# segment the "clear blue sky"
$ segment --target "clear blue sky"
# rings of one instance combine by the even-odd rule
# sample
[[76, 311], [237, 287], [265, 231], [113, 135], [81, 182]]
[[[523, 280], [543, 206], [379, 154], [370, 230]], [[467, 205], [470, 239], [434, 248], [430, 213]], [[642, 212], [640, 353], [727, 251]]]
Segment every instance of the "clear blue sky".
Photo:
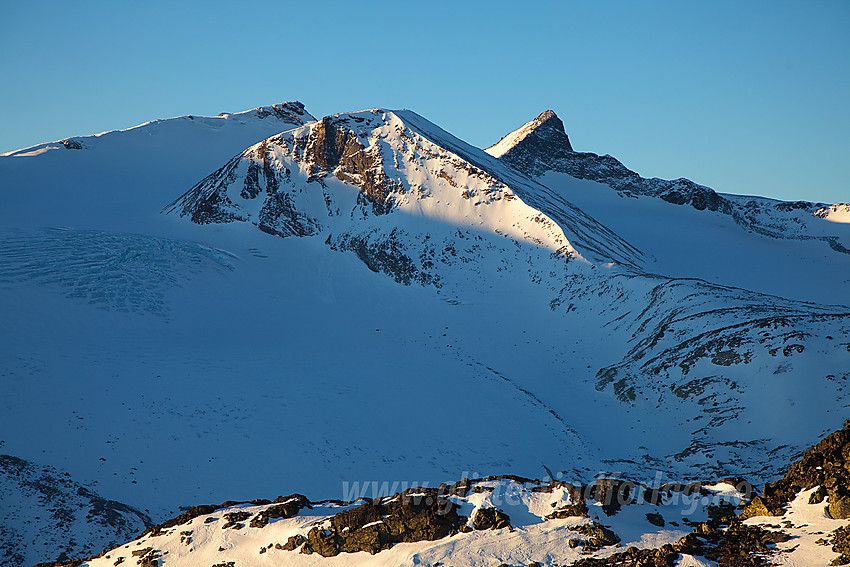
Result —
[[670, 178], [683, 176], [725, 192], [830, 202], [850, 202], [850, 4], [847, 0], [696, 2], [683, 1], [481, 2], [273, 2], [48, 1], [0, 2], [0, 152], [71, 136], [129, 127], [151, 119], [187, 114], [212, 115], [293, 99], [301, 100], [315, 116], [371, 107], [410, 108], [474, 145], [485, 147], [549, 107], [563, 119], [575, 149], [613, 155], [643, 175]]

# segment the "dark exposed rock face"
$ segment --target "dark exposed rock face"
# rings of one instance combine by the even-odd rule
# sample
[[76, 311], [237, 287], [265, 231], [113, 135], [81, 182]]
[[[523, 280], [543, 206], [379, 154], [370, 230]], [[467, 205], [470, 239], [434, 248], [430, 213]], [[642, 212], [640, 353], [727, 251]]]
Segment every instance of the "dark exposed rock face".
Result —
[[[230, 159], [226, 165], [212, 173], [195, 185], [192, 190], [181, 198], [182, 202], [181, 216], [188, 216], [196, 224], [225, 223], [246, 220], [244, 217], [235, 212], [235, 206], [227, 195], [227, 187], [236, 180], [236, 169], [242, 157], [242, 154]], [[178, 203], [176, 202], [169, 206], [177, 208]]]
[[83, 149], [83, 145], [80, 141], [69, 138], [61, 141], [66, 149], [72, 149], [76, 150]]
[[[465, 519], [458, 515], [454, 505], [433, 489], [420, 489], [416, 495], [405, 494], [382, 501], [369, 501], [358, 507], [341, 512], [330, 519], [329, 525], [317, 526], [310, 530], [301, 548], [302, 553], [316, 553], [328, 557], [344, 553], [364, 551], [374, 554], [397, 543], [440, 539], [458, 531]], [[296, 547], [299, 541], [291, 540], [286, 546]]]
[[257, 226], [266, 233], [284, 237], [289, 236], [312, 236], [321, 231], [321, 224], [316, 220], [298, 210], [294, 203], [291, 195], [287, 193], [275, 193], [266, 200], [259, 214]]
[[602, 504], [602, 508], [606, 515], [611, 516], [617, 513], [623, 505], [627, 505], [633, 503], [636, 497], [635, 484], [631, 482], [625, 481], [618, 479], [599, 479], [590, 487], [589, 492], [591, 497]]
[[262, 511], [252, 518], [250, 523], [250, 527], [263, 527], [268, 524], [269, 519], [286, 518], [290, 518], [294, 516], [304, 507], [311, 507], [309, 500], [305, 497], [298, 494], [293, 495], [282, 499], [278, 497], [278, 500], [283, 500], [283, 502], [272, 506]]
[[[269, 146], [268, 141], [264, 141], [253, 151], [249, 154], [253, 159], [248, 165], [247, 173], [243, 182], [243, 188], [240, 196], [246, 199], [252, 199], [257, 197], [260, 193], [262, 189], [260, 183], [260, 173], [262, 172], [265, 185], [265, 190], [268, 195], [272, 195], [276, 194], [279, 188], [279, 182], [272, 164], [273, 158], [272, 152]], [[290, 174], [288, 168], [282, 167], [284, 174], [288, 178]]]
[[573, 567], [603, 567], [607, 566], [630, 567], [673, 567], [679, 557], [679, 553], [669, 544], [657, 549], [639, 549], [635, 547], [630, 547], [624, 552], [614, 554], [606, 558], [586, 558], [573, 563]]
[[831, 562], [831, 565], [845, 565], [850, 564], [850, 527], [846, 526], [844, 527], [840, 527], [833, 531], [831, 541], [833, 551], [840, 554], [840, 555]]
[[289, 123], [294, 124], [301, 124], [313, 118], [306, 113], [304, 104], [298, 101], [291, 101], [283, 103], [275, 104], [269, 107], [263, 107], [257, 108], [257, 114], [258, 118], [263, 119], [272, 116]]
[[[152, 526], [142, 535], [158, 536], [170, 528], [186, 524], [199, 516], [211, 514], [217, 511], [241, 504], [262, 505], [272, 504], [272, 500], [264, 499], [256, 499], [251, 501], [226, 501], [218, 505], [200, 505], [191, 507], [183, 513], [160, 524]], [[292, 517], [302, 508], [312, 506], [307, 498], [299, 494], [295, 494], [288, 496], [279, 496], [273, 501], [276, 505], [259, 513], [255, 518], [264, 517], [258, 521], [265, 525], [269, 518]], [[227, 521], [224, 525], [233, 521], [231, 526], [248, 518], [250, 514], [243, 512], [236, 512], [236, 517], [229, 514], [223, 515]], [[213, 523], [217, 518], [210, 517], [206, 519], [206, 523]]]
[[177, 211], [197, 224], [224, 223], [249, 220], [228, 195], [228, 188], [236, 182], [239, 175], [244, 175], [239, 194], [243, 199], [252, 200], [262, 196], [265, 200], [256, 221], [259, 228], [267, 233], [283, 236], [308, 236], [318, 233], [322, 228], [319, 221], [298, 210], [294, 203], [290, 170], [275, 156], [276, 152], [296, 155], [298, 160], [306, 164], [310, 172], [307, 187], [301, 190], [324, 192], [323, 178], [330, 175], [358, 187], [361, 192], [358, 205], [376, 215], [388, 214], [392, 209], [395, 194], [405, 192], [403, 184], [397, 180], [389, 178], [383, 168], [383, 157], [378, 147], [367, 151], [346, 117], [329, 116], [322, 119], [308, 134], [288, 141], [279, 136], [272, 137], [232, 158], [227, 164], [202, 180], [178, 200], [166, 207], [166, 211]]
[[502, 157], [504, 161], [519, 170], [531, 175], [538, 175], [547, 170], [541, 168], [541, 164], [548, 163], [561, 158], [568, 153], [574, 153], [562, 122], [552, 110], [547, 110], [538, 116], [527, 126], [530, 130], [527, 135]]
[[327, 241], [331, 249], [353, 251], [362, 262], [373, 272], [382, 272], [390, 276], [398, 282], [407, 285], [415, 284], [440, 286], [440, 277], [433, 272], [421, 269], [417, 263], [405, 253], [405, 233], [395, 228], [388, 233], [372, 240], [360, 235], [344, 235], [334, 241]]
[[558, 508], [545, 517], [548, 519], [561, 519], [573, 517], [588, 517], [588, 508], [585, 502], [581, 501], [580, 503], [573, 505], [566, 505]]
[[769, 546], [780, 541], [787, 541], [789, 537], [779, 532], [774, 532], [755, 526], [746, 526], [737, 519], [731, 517], [727, 525], [712, 521], [694, 526], [694, 531], [672, 544], [668, 544], [656, 549], [639, 549], [632, 547], [624, 552], [614, 554], [605, 558], [585, 558], [573, 564], [577, 567], [602, 567], [609, 566], [630, 567], [671, 567], [676, 564], [681, 554], [703, 556], [716, 562], [719, 567], [767, 566], [769, 562], [763, 557], [771, 552]]
[[717, 562], [718, 567], [761, 567], [769, 564], [764, 556], [770, 553], [769, 546], [781, 541], [786, 541], [790, 538], [780, 532], [774, 532], [755, 526], [746, 526], [737, 519], [731, 519], [728, 526], [715, 522], [709, 522], [696, 525], [694, 531], [672, 544], [668, 544], [656, 549], [639, 549], [632, 547], [624, 552], [616, 553], [605, 558], [586, 558], [572, 564], [577, 567], [603, 567], [608, 566], [629, 567], [674, 567], [681, 554], [702, 556]]
[[291, 551], [296, 549], [302, 545], [307, 541], [306, 538], [299, 534], [294, 536], [290, 536], [285, 544], [281, 545], [277, 543], [274, 548], [282, 550]]
[[227, 521], [221, 526], [224, 530], [230, 528], [237, 529], [241, 529], [245, 526], [241, 522], [246, 520], [252, 515], [248, 512], [242, 511], [233, 512], [224, 514], [224, 516]]
[[850, 518], [850, 472], [846, 467], [850, 453], [850, 421], [846, 421], [843, 429], [832, 433], [815, 446], [805, 451], [799, 460], [791, 465], [783, 478], [765, 487], [762, 497], [756, 497], [740, 515], [744, 518], [761, 515], [781, 515], [787, 503], [795, 498], [799, 491], [819, 487], [810, 499], [815, 503], [822, 500], [825, 495], [829, 500], [828, 509], [830, 516], [836, 519]]
[[620, 542], [620, 537], [616, 535], [613, 531], [596, 522], [570, 527], [569, 529], [584, 536], [578, 543], [584, 547], [585, 551], [592, 551], [608, 545], [613, 545]]
[[358, 186], [371, 205], [373, 213], [379, 215], [386, 214], [392, 210], [391, 194], [403, 191], [403, 187], [393, 180], [388, 179], [382, 167], [382, 157], [379, 151], [368, 152], [359, 140], [355, 131], [346, 127], [346, 122], [332, 116], [324, 117], [314, 129], [307, 143], [305, 157], [316, 169], [317, 174], [333, 174], [342, 181]]
[[169, 528], [187, 523], [197, 516], [209, 514], [219, 509], [217, 506], [211, 505], [200, 505], [191, 507], [184, 513], [174, 518], [168, 520], [160, 524], [151, 527], [146, 533], [149, 533], [154, 536], [160, 534], [165, 530]]
[[480, 508], [472, 515], [473, 527], [477, 530], [498, 529], [511, 527], [509, 516], [505, 513], [494, 508]]
[[730, 203], [711, 189], [683, 178], [670, 181], [658, 179], [645, 179], [611, 156], [600, 156], [594, 153], [574, 151], [561, 121], [550, 109], [538, 116], [530, 125], [533, 130], [498, 159], [530, 176], [537, 177], [549, 170], [564, 173], [576, 178], [596, 181], [606, 184], [617, 190], [637, 195], [649, 195], [659, 197], [668, 202], [679, 205], [687, 204], [699, 210], [720, 211], [730, 215], [734, 209]]
[[775, 532], [756, 526], [749, 526], [742, 523], [739, 518], [734, 518], [726, 529], [719, 529], [711, 522], [698, 525], [693, 531], [709, 542], [703, 555], [707, 558], [717, 562], [718, 567], [758, 567], [770, 564], [763, 555], [770, 554], [770, 545], [790, 539], [790, 537], [780, 532]]

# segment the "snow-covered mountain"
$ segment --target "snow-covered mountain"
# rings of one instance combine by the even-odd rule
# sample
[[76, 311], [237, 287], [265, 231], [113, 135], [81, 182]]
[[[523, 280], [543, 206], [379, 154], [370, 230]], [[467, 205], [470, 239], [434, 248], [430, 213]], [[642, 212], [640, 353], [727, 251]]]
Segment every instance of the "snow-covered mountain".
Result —
[[[469, 281], [495, 282], [506, 265], [522, 286], [541, 286], [552, 312], [563, 314], [572, 328], [590, 320], [604, 328], [609, 341], [629, 349], [609, 348], [609, 362], [595, 371], [595, 389], [612, 392], [616, 399], [651, 422], [650, 430], [661, 425], [649, 416], [681, 416], [665, 426], [690, 431], [660, 455], [644, 444], [639, 458], [657, 468], [668, 462], [687, 462], [687, 470], [703, 476], [728, 474], [731, 463], [749, 462], [749, 473], [770, 474], [776, 447], [760, 418], [753, 427], [751, 418], [799, 401], [749, 397], [762, 390], [762, 371], [788, 377], [771, 379], [784, 390], [816, 373], [825, 377], [813, 388], [825, 388], [825, 395], [841, 403], [847, 364], [848, 309], [806, 304], [699, 281], [667, 278], [639, 273], [641, 254], [602, 225], [583, 216], [564, 214], [576, 209], [542, 185], [530, 183], [408, 111], [375, 111], [330, 117], [255, 145], [208, 177], [167, 209], [200, 224], [248, 222], [277, 237], [314, 237], [334, 249], [351, 251], [373, 271], [383, 271], [402, 284], [432, 284], [455, 301], [465, 301]], [[537, 136], [540, 143], [560, 135], [566, 149], [570, 145], [556, 116], [545, 114], [505, 140], [530, 154], [529, 139]], [[620, 257], [624, 270], [605, 261]], [[753, 373], [750, 364], [765, 370]], [[564, 410], [554, 403], [556, 415]]]
[[689, 277], [807, 301], [846, 304], [850, 301], [850, 264], [846, 257], [850, 252], [850, 227], [846, 204], [831, 205], [804, 201], [787, 202], [759, 197], [722, 194], [686, 179], [668, 180], [643, 178], [610, 155], [574, 151], [561, 120], [551, 111], [547, 111], [485, 150], [505, 163], [527, 174], [613, 229], [633, 244], [648, 252], [645, 268], [668, 276]]
[[[711, 480], [741, 474], [758, 483], [774, 479], [798, 453], [843, 422], [850, 365], [850, 308], [844, 307], [850, 274], [847, 235], [840, 205], [803, 220], [805, 209], [773, 207], [757, 222], [794, 224], [779, 236], [746, 226], [720, 204], [736, 200], [696, 185], [688, 203], [720, 203], [699, 209], [671, 203], [672, 189], [624, 189], [615, 174], [589, 181], [580, 168], [562, 172], [557, 165], [575, 158], [593, 172], [612, 159], [574, 152], [558, 118], [547, 112], [484, 153], [410, 111], [370, 110], [314, 119], [296, 102], [223, 117], [169, 119], [118, 132], [41, 146], [0, 156], [0, 351], [5, 397], [0, 408], [0, 449], [17, 458], [62, 469], [105, 499], [124, 502], [159, 522], [199, 503], [299, 492], [323, 499], [351, 500], [352, 483], [404, 481], [409, 487], [498, 474], [551, 477], [580, 486], [621, 474], [648, 485], [659, 474], [667, 481]], [[761, 249], [771, 267], [764, 273], [741, 267], [747, 255]], [[547, 526], [537, 535], [564, 544], [563, 533]], [[798, 280], [773, 281], [790, 269]], [[630, 184], [674, 183], [632, 178]], [[553, 552], [547, 562], [570, 560]]]
[[[168, 208], [200, 224], [249, 221], [268, 233], [285, 237], [324, 235], [330, 247], [355, 251], [373, 271], [384, 271], [402, 283], [441, 283], [441, 267], [465, 263], [474, 271], [483, 267], [483, 250], [498, 248], [497, 258], [505, 258], [518, 245], [568, 258], [614, 261], [630, 265], [640, 260], [640, 252], [572, 205], [499, 164], [483, 152], [468, 145], [409, 111], [374, 110], [333, 116], [258, 143], [209, 176]], [[473, 241], [463, 250], [453, 250], [459, 239]], [[539, 209], [528, 204], [545, 200], [545, 205]], [[401, 249], [412, 249], [410, 254], [400, 254]], [[437, 224], [444, 226], [437, 234]]]

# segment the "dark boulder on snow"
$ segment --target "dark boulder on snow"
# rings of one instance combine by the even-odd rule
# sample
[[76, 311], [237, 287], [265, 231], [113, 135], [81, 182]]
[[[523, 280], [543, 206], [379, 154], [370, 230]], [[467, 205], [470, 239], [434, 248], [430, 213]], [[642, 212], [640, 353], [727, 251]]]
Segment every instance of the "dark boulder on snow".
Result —
[[831, 540], [832, 546], [832, 550], [840, 555], [831, 562], [831, 565], [846, 565], [850, 564], [850, 527], [846, 526], [838, 528], [832, 532], [832, 536]]
[[573, 531], [578, 533], [585, 537], [578, 540], [570, 540], [570, 545], [581, 545], [585, 551], [589, 551], [596, 550], [602, 547], [619, 543], [621, 539], [615, 532], [597, 522], [587, 524], [583, 524], [568, 528]]
[[[466, 519], [458, 515], [452, 502], [442, 497], [433, 489], [421, 489], [421, 493], [397, 495], [386, 499], [366, 502], [358, 507], [340, 512], [331, 518], [329, 526], [311, 528], [302, 544], [301, 552], [308, 554], [315, 553], [327, 557], [335, 556], [341, 553], [352, 553], [363, 551], [373, 554], [392, 547], [396, 543], [437, 540], [457, 532]], [[291, 538], [286, 547], [296, 547], [300, 542]]]
[[479, 530], [496, 529], [507, 528], [511, 527], [509, 516], [505, 513], [494, 508], [480, 508], [472, 515], [473, 525], [474, 529]]
[[581, 501], [577, 504], [565, 505], [557, 508], [551, 513], [546, 516], [547, 519], [561, 519], [573, 517], [588, 517], [588, 507], [584, 501]]
[[305, 507], [310, 507], [310, 501], [302, 495], [298, 494], [294, 494], [286, 498], [280, 497], [274, 501], [277, 503], [260, 512], [250, 520], [250, 527], [263, 527], [268, 524], [270, 519], [286, 518], [290, 518], [298, 514], [301, 509]]

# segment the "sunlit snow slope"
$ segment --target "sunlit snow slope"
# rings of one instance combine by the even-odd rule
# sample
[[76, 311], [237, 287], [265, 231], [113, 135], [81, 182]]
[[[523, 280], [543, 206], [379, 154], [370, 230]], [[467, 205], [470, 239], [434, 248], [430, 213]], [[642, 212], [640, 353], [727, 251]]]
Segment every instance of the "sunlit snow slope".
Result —
[[92, 136], [78, 136], [0, 155], [0, 186], [3, 202], [0, 212], [0, 227], [40, 226], [96, 227], [122, 230], [128, 219], [157, 225], [159, 208], [151, 206], [154, 202], [165, 203], [230, 157], [248, 146], [269, 136], [314, 120], [300, 102], [287, 102], [238, 113], [224, 113], [217, 117], [186, 116], [152, 121], [126, 130], [106, 132]]

